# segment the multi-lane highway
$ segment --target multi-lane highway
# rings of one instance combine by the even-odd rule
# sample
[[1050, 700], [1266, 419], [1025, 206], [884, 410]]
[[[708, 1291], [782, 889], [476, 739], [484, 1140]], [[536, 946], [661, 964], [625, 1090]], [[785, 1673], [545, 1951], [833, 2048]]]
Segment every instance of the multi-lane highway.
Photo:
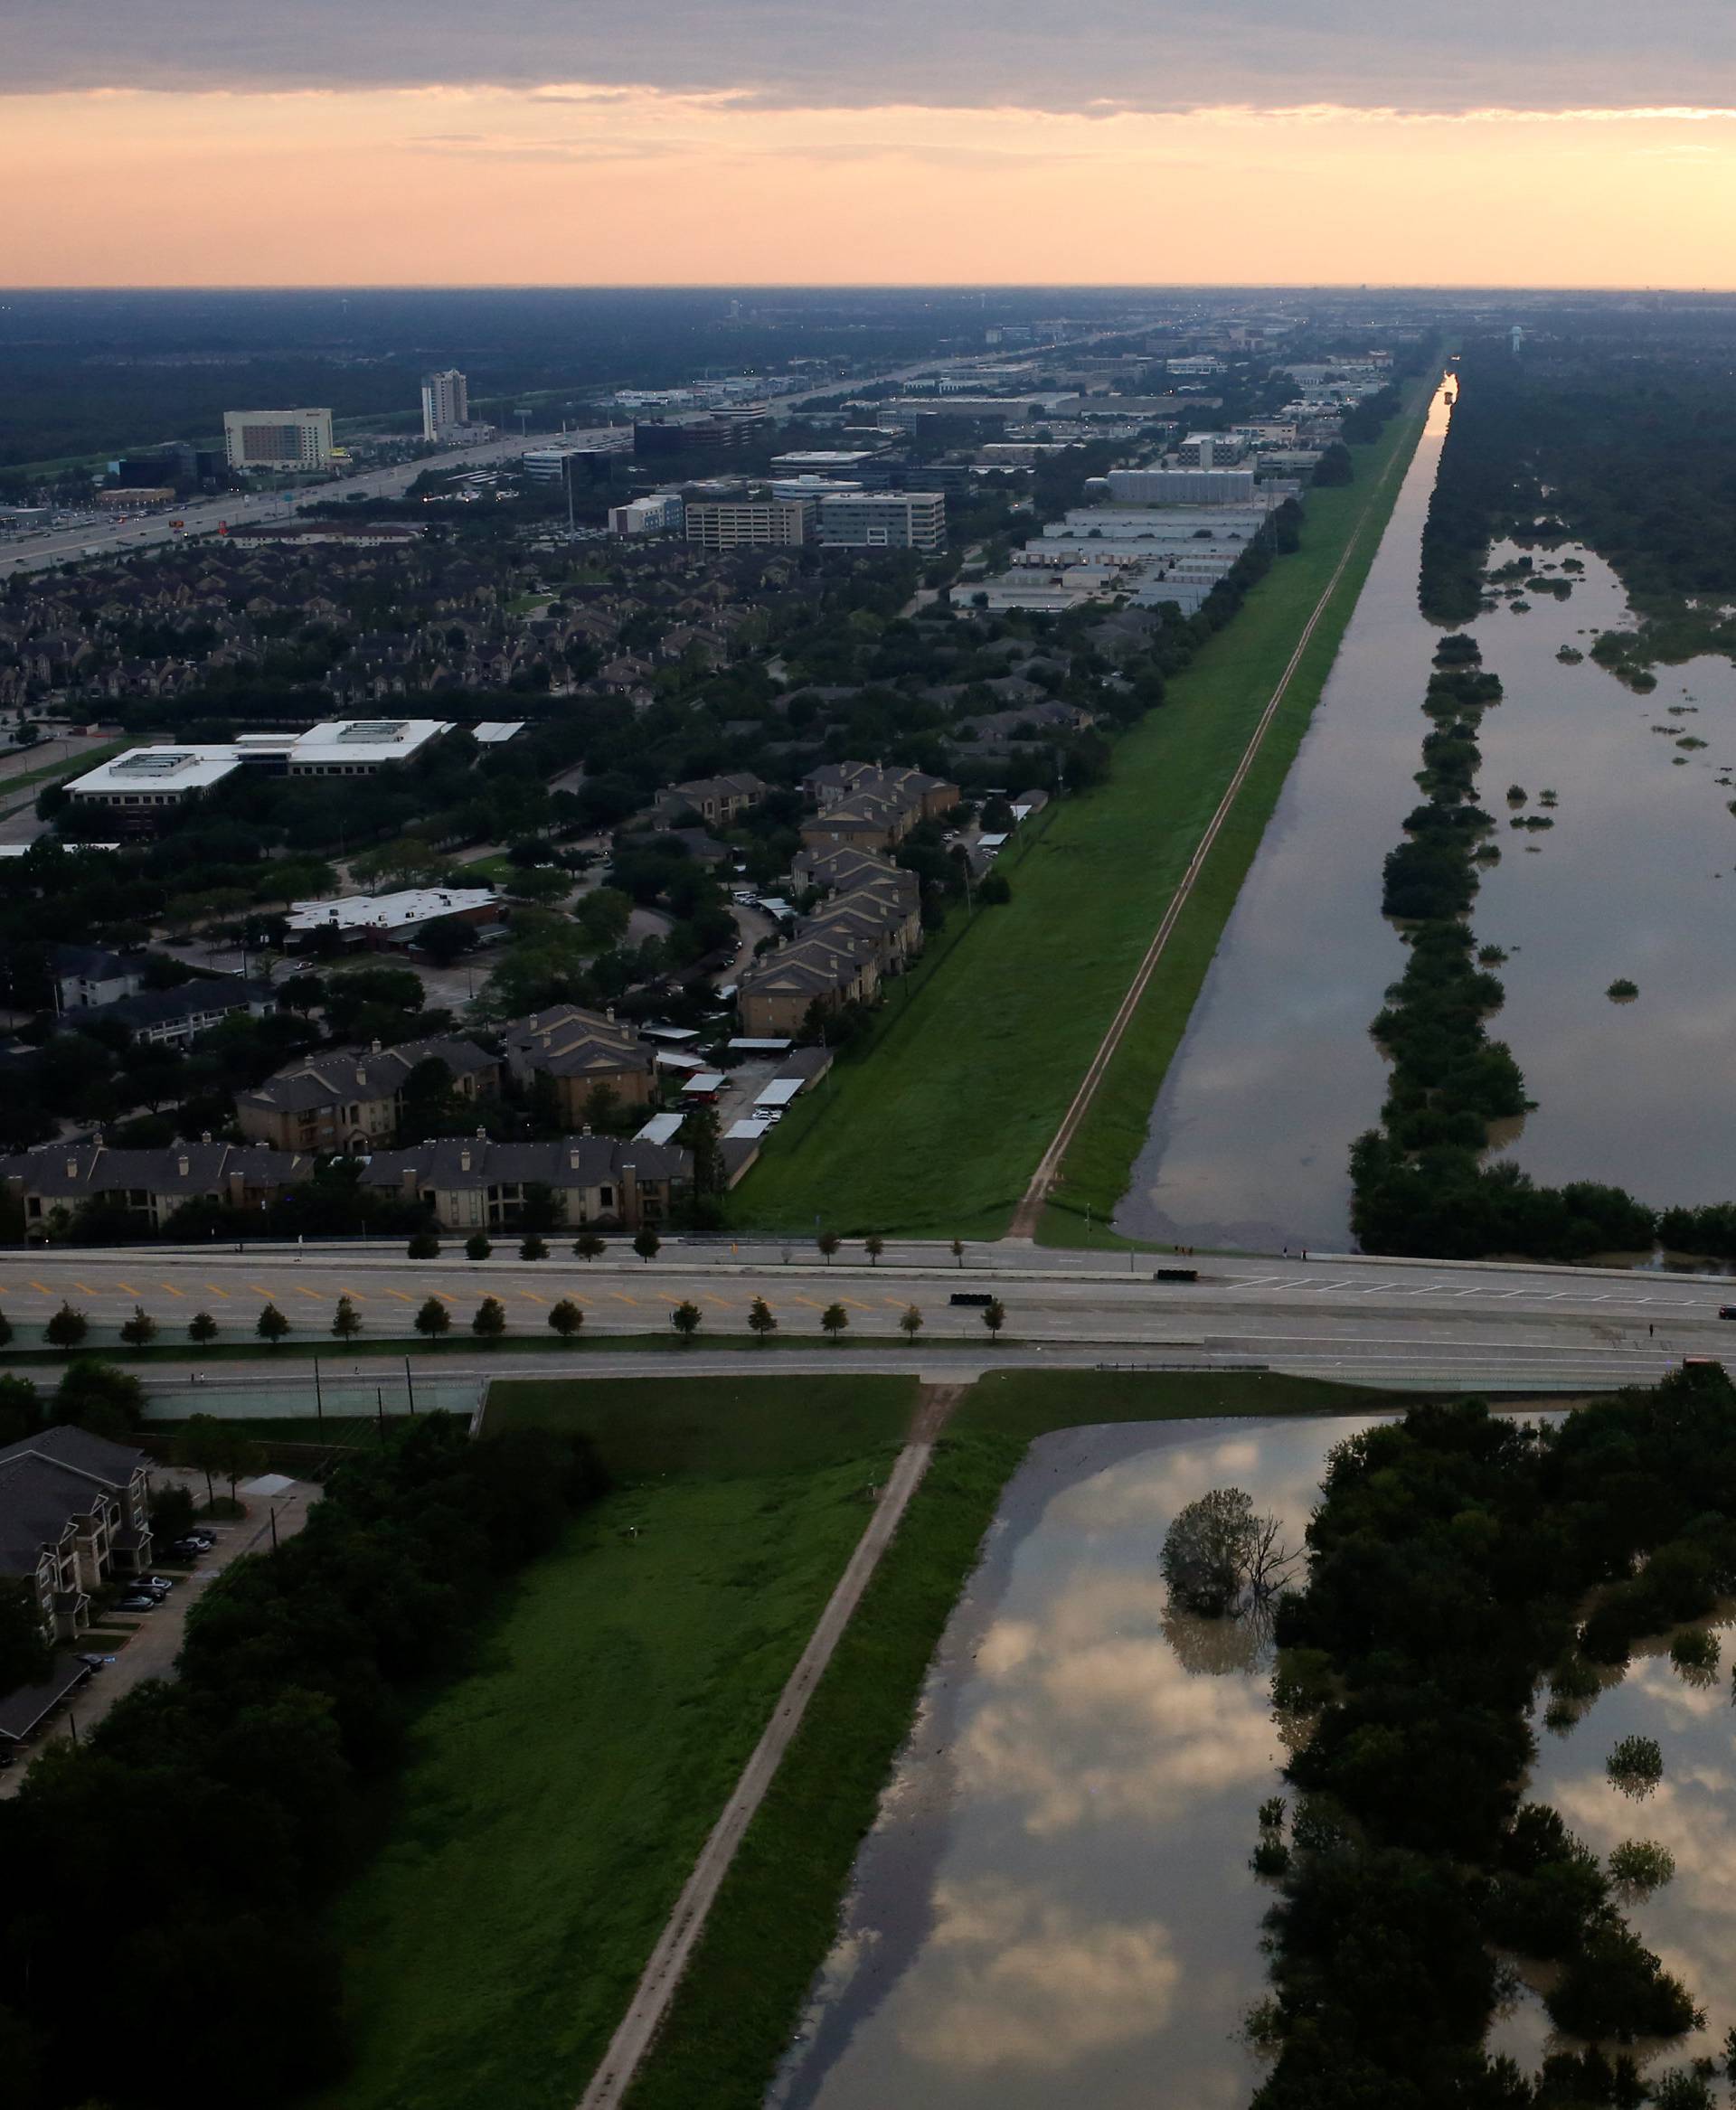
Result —
[[[97, 1345], [139, 1304], [158, 1322], [162, 1341], [182, 1340], [193, 1312], [211, 1311], [227, 1340], [251, 1340], [259, 1310], [269, 1300], [292, 1321], [292, 1339], [327, 1339], [337, 1296], [351, 1296], [371, 1338], [399, 1336], [414, 1347], [413, 1314], [430, 1295], [445, 1303], [460, 1334], [484, 1295], [498, 1296], [508, 1313], [507, 1350], [514, 1340], [549, 1341], [548, 1309], [570, 1296], [584, 1313], [583, 1339], [668, 1333], [673, 1306], [690, 1299], [703, 1314], [700, 1338], [745, 1333], [751, 1300], [763, 1295], [778, 1321], [778, 1368], [793, 1368], [787, 1343], [804, 1339], [816, 1357], [832, 1354], [819, 1323], [829, 1304], [844, 1307], [850, 1340], [875, 1337], [909, 1362], [934, 1370], [965, 1351], [978, 1360], [1266, 1368], [1371, 1383], [1553, 1389], [1606, 1387], [1657, 1377], [1685, 1356], [1736, 1354], [1736, 1328], [1718, 1314], [1736, 1288], [1719, 1277], [1315, 1257], [1305, 1260], [1197, 1258], [1194, 1283], [1154, 1280], [1164, 1258], [1051, 1250], [1012, 1242], [968, 1247], [961, 1267], [944, 1246], [894, 1243], [875, 1266], [853, 1244], [828, 1265], [809, 1247], [671, 1242], [647, 1265], [621, 1246], [589, 1265], [561, 1241], [545, 1261], [519, 1260], [514, 1241], [503, 1239], [486, 1262], [469, 1262], [453, 1243], [435, 1261], [409, 1261], [399, 1246], [76, 1249], [0, 1255], [0, 1305], [25, 1346], [62, 1300], [88, 1315]], [[978, 1305], [952, 1304], [954, 1295], [990, 1293], [1005, 1305], [1005, 1335], [991, 1344]], [[914, 1305], [924, 1323], [908, 1345], [899, 1320]]]
[[559, 435], [514, 436], [440, 453], [414, 462], [363, 473], [289, 493], [256, 495], [229, 493], [213, 499], [194, 500], [160, 513], [129, 515], [125, 521], [107, 520], [75, 528], [57, 529], [42, 536], [0, 549], [0, 576], [39, 570], [96, 554], [110, 557], [218, 532], [222, 523], [236, 527], [262, 523], [332, 499], [397, 497], [423, 472], [451, 467], [479, 466], [520, 456], [529, 447], [547, 444]]

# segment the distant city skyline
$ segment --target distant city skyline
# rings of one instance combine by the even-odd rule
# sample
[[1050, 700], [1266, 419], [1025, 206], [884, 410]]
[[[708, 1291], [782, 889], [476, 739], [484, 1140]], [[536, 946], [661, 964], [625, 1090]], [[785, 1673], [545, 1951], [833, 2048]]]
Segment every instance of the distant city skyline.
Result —
[[210, 0], [165, 0], [145, 15], [118, 1], [14, 0], [0, 25], [0, 179], [33, 204], [12, 227], [0, 276], [14, 285], [1282, 283], [1691, 287], [1731, 284], [1724, 231], [1736, 201], [1736, 109], [1707, 94], [1736, 61], [1736, 17], [1710, 0], [1657, 0], [1642, 12], [1609, 0], [1472, 0], [1410, 20], [1372, 0], [1107, 0], [1059, 17], [965, 0], [942, 13], [893, 0], [858, 17], [791, 0], [520, 0], [502, 17], [445, 0], [386, 0], [340, 14], [307, 0], [239, 15]]

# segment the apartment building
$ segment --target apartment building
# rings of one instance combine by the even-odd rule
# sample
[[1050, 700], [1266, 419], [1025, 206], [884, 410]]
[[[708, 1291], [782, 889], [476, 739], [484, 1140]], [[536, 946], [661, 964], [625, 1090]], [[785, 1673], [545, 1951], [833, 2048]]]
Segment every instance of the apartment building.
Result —
[[589, 1227], [626, 1231], [665, 1228], [692, 1178], [692, 1153], [644, 1139], [628, 1142], [585, 1133], [539, 1143], [495, 1143], [480, 1135], [473, 1138], [441, 1138], [405, 1151], [375, 1153], [362, 1169], [362, 1182], [386, 1197], [419, 1203], [447, 1230], [507, 1229], [521, 1222], [526, 1206], [546, 1192], [552, 1196], [557, 1218], [569, 1229]]
[[630, 1024], [616, 1022], [612, 1008], [601, 1013], [562, 1003], [502, 1028], [502, 1044], [508, 1072], [520, 1088], [552, 1090], [557, 1119], [578, 1126], [590, 1118], [590, 1096], [600, 1087], [613, 1094], [616, 1105], [644, 1106], [655, 1097], [655, 1051]]
[[446, 1066], [455, 1097], [472, 1102], [498, 1097], [503, 1073], [502, 1060], [468, 1039], [438, 1036], [386, 1048], [324, 1050], [278, 1072], [256, 1088], [235, 1095], [238, 1121], [248, 1140], [287, 1152], [361, 1154], [396, 1140], [403, 1115], [407, 1083], [420, 1064], [436, 1060]]
[[256, 1211], [288, 1189], [313, 1178], [314, 1156], [206, 1138], [154, 1148], [112, 1149], [100, 1139], [46, 1144], [0, 1158], [0, 1183], [23, 1208], [27, 1235], [40, 1239], [58, 1210], [70, 1216], [84, 1204], [98, 1201], [125, 1210], [144, 1230], [157, 1230], [183, 1204], [199, 1201]]
[[235, 410], [224, 412], [225, 455], [229, 469], [239, 472], [256, 469], [315, 470], [329, 466], [334, 447], [332, 416], [330, 408]]
[[422, 377], [420, 387], [423, 439], [435, 442], [468, 425], [467, 381], [466, 375], [456, 368], [431, 372]]
[[115, 1578], [148, 1569], [153, 1549], [148, 1511], [152, 1460], [142, 1452], [105, 1440], [74, 1426], [54, 1427], [0, 1448], [0, 1574], [25, 1582], [47, 1644], [71, 1642], [89, 1624], [90, 1594]]

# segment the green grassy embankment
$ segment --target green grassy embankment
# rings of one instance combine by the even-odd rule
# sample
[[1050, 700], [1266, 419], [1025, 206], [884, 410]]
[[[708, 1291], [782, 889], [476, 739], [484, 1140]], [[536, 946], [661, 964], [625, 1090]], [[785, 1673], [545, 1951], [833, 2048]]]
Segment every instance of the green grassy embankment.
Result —
[[924, 1676], [1013, 1471], [1035, 1436], [1071, 1426], [1228, 1415], [1367, 1413], [1398, 1402], [1373, 1390], [1253, 1373], [1112, 1373], [1021, 1371], [988, 1375], [957, 1408], [929, 1472], [812, 1700], [802, 1726], [735, 1859], [658, 2039], [627, 2097], [628, 2110], [758, 2110], [817, 1971], [832, 1945], [857, 1851], [912, 1720]]
[[953, 939], [944, 966], [906, 994], [896, 991], [865, 1059], [840, 1060], [828, 1086], [794, 1107], [734, 1200], [738, 1220], [767, 1229], [811, 1230], [816, 1210], [832, 1229], [986, 1237], [1000, 1235], [1061, 1118], [1224, 792], [1301, 632], [1347, 545], [1353, 553], [1109, 1079], [1105, 1112], [1093, 1115], [1069, 1161], [1068, 1202], [1118, 1199], [1159, 1081], [1334, 657], [1415, 443], [1431, 389], [1422, 379], [1378, 442], [1354, 450], [1355, 483], [1310, 494], [1300, 549], [1278, 560], [1234, 618], [1172, 683], [1165, 703], [1117, 742], [1110, 781], [1085, 796], [1065, 802], [1009, 872], [1012, 903], [978, 913]]
[[584, 1430], [618, 1486], [574, 1527], [560, 1550], [527, 1573], [470, 1675], [435, 1699], [420, 1720], [382, 1848], [337, 1908], [358, 2061], [322, 2110], [571, 2110], [620, 2017], [652, 1945], [867, 1519], [866, 1487], [882, 1477], [914, 1412], [915, 1380], [886, 1377], [783, 1378], [756, 1374], [741, 1379], [498, 1383], [488, 1411], [491, 1429], [531, 1423]]

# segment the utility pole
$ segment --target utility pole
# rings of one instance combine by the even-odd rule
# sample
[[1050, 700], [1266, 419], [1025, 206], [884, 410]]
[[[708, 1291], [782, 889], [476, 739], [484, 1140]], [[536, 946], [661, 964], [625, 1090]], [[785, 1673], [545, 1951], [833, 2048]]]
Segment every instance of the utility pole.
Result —
[[410, 1361], [407, 1354], [404, 1358], [404, 1366], [410, 1416], [414, 1418], [416, 1413]]
[[320, 1378], [318, 1358], [315, 1357], [313, 1365], [316, 1387], [316, 1428], [323, 1430], [323, 1395]]

